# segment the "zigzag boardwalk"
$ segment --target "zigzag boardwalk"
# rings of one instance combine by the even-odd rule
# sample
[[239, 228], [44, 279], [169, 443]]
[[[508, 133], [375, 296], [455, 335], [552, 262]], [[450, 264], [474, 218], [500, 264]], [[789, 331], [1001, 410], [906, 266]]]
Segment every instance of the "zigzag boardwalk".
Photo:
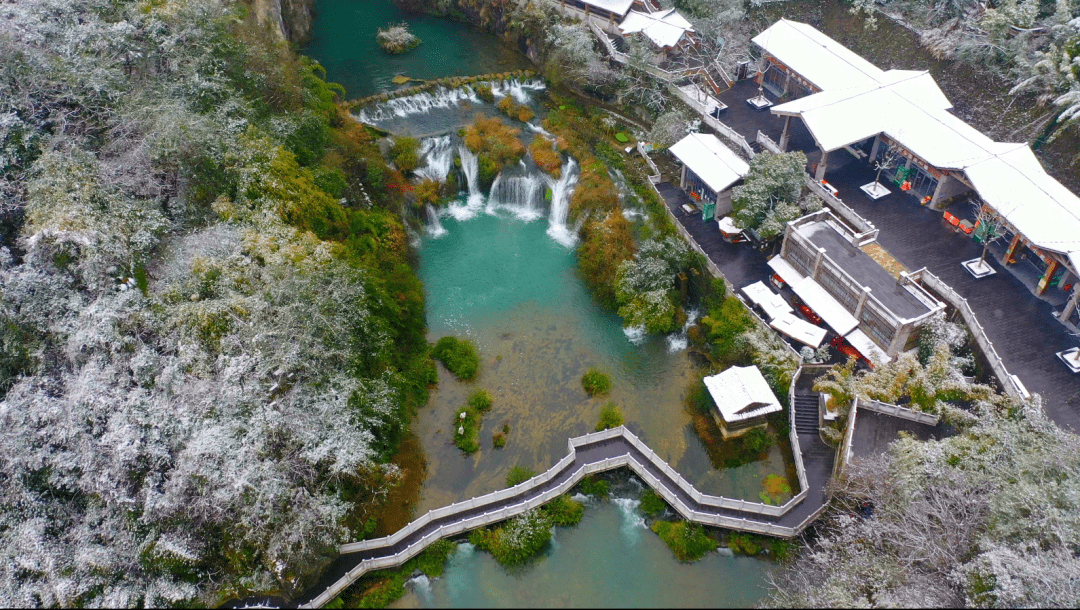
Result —
[[[798, 437], [793, 429], [791, 436], [801, 490], [781, 507], [702, 494], [624, 427], [573, 438], [568, 441], [569, 454], [549, 470], [517, 486], [429, 512], [393, 535], [384, 538], [342, 545], [340, 558], [332, 565], [314, 590], [321, 593], [302, 599], [302, 607], [320, 607], [335, 597], [350, 584], [369, 571], [401, 565], [436, 540], [511, 518], [539, 506], [568, 491], [587, 474], [626, 466], [630, 468], [687, 520], [708, 525], [784, 537], [796, 536], [823, 510], [826, 502], [825, 485], [832, 469], [835, 454], [816, 437], [816, 420], [813, 433], [800, 427]], [[792, 385], [792, 397], [805, 397], [807, 378], [800, 384], [797, 376]], [[799, 445], [813, 444], [804, 455]]]

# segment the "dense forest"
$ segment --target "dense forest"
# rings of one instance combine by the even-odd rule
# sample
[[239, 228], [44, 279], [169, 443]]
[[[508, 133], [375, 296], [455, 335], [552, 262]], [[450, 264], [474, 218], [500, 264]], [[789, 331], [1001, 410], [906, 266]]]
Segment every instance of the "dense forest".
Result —
[[354, 539], [398, 472], [387, 460], [435, 374], [425, 339], [423, 290], [411, 267], [401, 211], [401, 175], [384, 164], [372, 137], [337, 106], [341, 89], [324, 81], [321, 67], [296, 55], [237, 5], [209, 0], [47, 0], [0, 5], [0, 208], [5, 226], [0, 259], [0, 606], [123, 606], [210, 605], [251, 592], [296, 593], [347, 539]]

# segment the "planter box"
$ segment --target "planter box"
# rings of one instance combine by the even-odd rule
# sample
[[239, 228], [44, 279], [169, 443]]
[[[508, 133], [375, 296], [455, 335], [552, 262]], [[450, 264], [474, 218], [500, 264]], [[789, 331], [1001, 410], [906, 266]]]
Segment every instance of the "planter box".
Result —
[[773, 105], [764, 95], [760, 95], [753, 98], [747, 99], [746, 102], [750, 107], [757, 111], [762, 111]]
[[997, 273], [990, 265], [988, 261], [985, 261], [980, 264], [980, 259], [973, 259], [960, 263], [975, 279], [980, 279]]
[[878, 182], [874, 182], [861, 186], [860, 188], [867, 196], [873, 200], [877, 200], [890, 194], [890, 190]]
[[1055, 354], [1072, 373], [1080, 373], [1080, 347], [1075, 347], [1059, 352]]

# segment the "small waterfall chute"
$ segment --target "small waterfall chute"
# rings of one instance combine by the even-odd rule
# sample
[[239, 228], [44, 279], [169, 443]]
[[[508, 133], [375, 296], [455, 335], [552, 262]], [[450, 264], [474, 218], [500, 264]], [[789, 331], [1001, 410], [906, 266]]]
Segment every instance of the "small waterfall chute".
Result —
[[550, 218], [547, 234], [557, 242], [567, 247], [573, 246], [576, 242], [576, 232], [568, 229], [566, 225], [568, 219], [570, 195], [577, 180], [577, 166], [574, 159], [570, 158], [564, 166], [559, 181], [547, 177], [548, 185], [552, 191]]
[[452, 166], [455, 152], [450, 135], [440, 137], [426, 138], [421, 141], [420, 153], [426, 157], [426, 165], [416, 170], [416, 175], [423, 179], [433, 180], [437, 182], [445, 182]]
[[470, 151], [466, 146], [460, 146], [458, 150], [461, 160], [461, 168], [467, 182], [468, 194], [465, 202], [451, 202], [447, 208], [447, 214], [458, 220], [465, 220], [475, 217], [483, 207], [484, 201], [484, 193], [480, 190], [478, 172], [479, 167], [477, 156]]
[[430, 204], [426, 204], [426, 209], [428, 218], [427, 233], [431, 238], [438, 238], [446, 234], [447, 230], [442, 226], [439, 217], [439, 212]]
[[513, 98], [515, 102], [524, 105], [530, 103], [531, 97], [527, 90], [537, 91], [546, 89], [546, 86], [542, 80], [536, 79], [523, 82], [516, 79], [512, 79], [505, 81], [491, 81], [491, 86], [492, 92], [495, 97], [504, 97], [508, 95]]
[[544, 182], [536, 170], [521, 170], [515, 168], [500, 172], [493, 183], [488, 199], [486, 211], [490, 214], [499, 209], [504, 209], [511, 212], [514, 216], [527, 222], [541, 217]]
[[668, 353], [675, 353], [686, 349], [688, 345], [688, 329], [695, 324], [700, 314], [698, 310], [694, 309], [687, 312], [687, 319], [683, 327], [679, 332], [673, 333], [667, 336]]

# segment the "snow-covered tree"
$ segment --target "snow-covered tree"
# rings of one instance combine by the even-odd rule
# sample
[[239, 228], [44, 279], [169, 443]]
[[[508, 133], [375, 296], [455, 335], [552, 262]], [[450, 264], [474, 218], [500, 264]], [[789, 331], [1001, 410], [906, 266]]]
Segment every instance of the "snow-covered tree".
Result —
[[690, 252], [685, 242], [677, 236], [669, 236], [662, 239], [649, 239], [641, 243], [633, 259], [624, 261], [619, 266], [615, 281], [616, 299], [620, 305], [619, 312], [627, 326], [644, 326], [648, 332], [659, 333], [675, 331], [676, 327], [677, 295], [675, 291], [675, 275], [686, 266]]
[[806, 157], [801, 151], [777, 154], [764, 153], [756, 155], [751, 162], [749, 171], [742, 185], [733, 188], [732, 199], [735, 219], [740, 228], [754, 230], [765, 239], [781, 234], [785, 223], [798, 217], [804, 213], [820, 209], [821, 202], [815, 197], [809, 196], [804, 197]]

